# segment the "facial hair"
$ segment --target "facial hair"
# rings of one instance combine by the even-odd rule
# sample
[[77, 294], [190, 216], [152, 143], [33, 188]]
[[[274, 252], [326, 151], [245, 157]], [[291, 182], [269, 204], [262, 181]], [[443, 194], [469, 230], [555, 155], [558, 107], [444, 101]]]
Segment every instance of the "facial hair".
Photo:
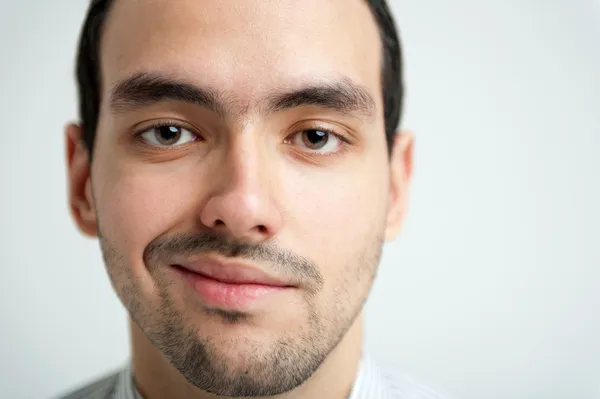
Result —
[[[100, 235], [102, 253], [112, 284], [132, 319], [153, 344], [190, 383], [204, 391], [218, 395], [233, 397], [255, 397], [275, 395], [290, 391], [305, 382], [320, 366], [342, 339], [362, 309], [375, 276], [383, 244], [382, 235], [378, 235], [362, 248], [355, 252], [324, 307], [317, 306], [324, 286], [324, 280], [319, 267], [309, 259], [272, 244], [251, 244], [235, 241], [210, 232], [159, 236], [146, 247], [143, 256], [144, 264], [156, 285], [155, 295], [150, 298], [114, 243], [106, 236]], [[265, 347], [263, 342], [240, 336], [226, 342], [202, 334], [201, 328], [191, 321], [200, 312], [220, 318], [224, 325], [240, 325], [251, 321], [252, 314], [216, 309], [182, 309], [172, 300], [171, 280], [166, 277], [166, 269], [174, 260], [211, 252], [227, 257], [244, 258], [267, 265], [279, 276], [292, 276], [305, 287], [306, 317], [305, 328], [300, 331], [290, 331]], [[244, 347], [236, 354], [235, 363], [225, 355], [225, 349]]]

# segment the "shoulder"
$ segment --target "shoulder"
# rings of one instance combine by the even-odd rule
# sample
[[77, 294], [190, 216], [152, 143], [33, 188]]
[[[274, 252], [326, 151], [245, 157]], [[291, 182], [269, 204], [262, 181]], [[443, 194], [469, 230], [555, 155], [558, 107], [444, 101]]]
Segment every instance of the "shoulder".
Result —
[[109, 374], [97, 380], [80, 387], [73, 391], [65, 395], [57, 397], [56, 399], [110, 399], [116, 387], [120, 373], [119, 371]]
[[380, 371], [382, 379], [385, 380], [393, 399], [454, 399], [451, 397], [441, 393], [436, 390], [429, 385], [420, 380], [415, 376], [405, 372], [396, 367], [393, 366], [389, 367], [380, 367]]

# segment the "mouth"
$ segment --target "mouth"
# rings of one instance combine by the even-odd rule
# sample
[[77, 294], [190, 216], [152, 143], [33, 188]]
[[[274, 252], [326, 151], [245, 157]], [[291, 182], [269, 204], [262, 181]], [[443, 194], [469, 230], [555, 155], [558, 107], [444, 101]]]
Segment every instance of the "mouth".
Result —
[[182, 265], [172, 265], [172, 267], [188, 284], [199, 297], [202, 302], [208, 306], [223, 309], [242, 311], [247, 311], [283, 292], [297, 287], [286, 283], [282, 280], [268, 275], [258, 269], [239, 264], [211, 261], [204, 261], [198, 263]]

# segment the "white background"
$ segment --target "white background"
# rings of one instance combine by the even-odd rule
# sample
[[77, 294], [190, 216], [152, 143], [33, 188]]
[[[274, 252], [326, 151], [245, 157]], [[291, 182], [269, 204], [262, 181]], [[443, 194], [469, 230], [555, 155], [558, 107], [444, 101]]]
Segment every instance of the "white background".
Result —
[[[600, 5], [595, 0], [401, 0], [393, 4], [404, 41], [408, 91], [406, 115], [403, 126], [414, 130], [417, 136], [415, 176], [408, 220], [399, 239], [386, 247], [379, 277], [368, 305], [367, 341], [377, 359], [395, 362], [442, 390], [464, 399], [487, 398], [600, 398], [600, 113]], [[76, 232], [67, 211], [62, 125], [77, 117], [73, 65], [76, 43], [87, 0], [0, 0], [0, 190], [0, 398], [47, 398], [123, 364], [129, 352], [125, 315], [108, 283], [96, 241], [84, 239]]]

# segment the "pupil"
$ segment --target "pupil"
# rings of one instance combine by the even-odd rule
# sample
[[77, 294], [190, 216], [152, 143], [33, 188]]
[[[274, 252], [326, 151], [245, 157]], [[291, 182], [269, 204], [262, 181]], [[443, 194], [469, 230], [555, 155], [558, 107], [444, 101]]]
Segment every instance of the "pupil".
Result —
[[165, 143], [170, 143], [178, 140], [181, 134], [181, 132], [179, 128], [174, 126], [162, 126], [157, 129], [158, 131], [158, 135], [161, 142]]
[[323, 145], [327, 143], [328, 136], [326, 132], [321, 131], [317, 130], [309, 130], [307, 131], [306, 132], [306, 138], [308, 142], [309, 145], [314, 148], [323, 146]]

